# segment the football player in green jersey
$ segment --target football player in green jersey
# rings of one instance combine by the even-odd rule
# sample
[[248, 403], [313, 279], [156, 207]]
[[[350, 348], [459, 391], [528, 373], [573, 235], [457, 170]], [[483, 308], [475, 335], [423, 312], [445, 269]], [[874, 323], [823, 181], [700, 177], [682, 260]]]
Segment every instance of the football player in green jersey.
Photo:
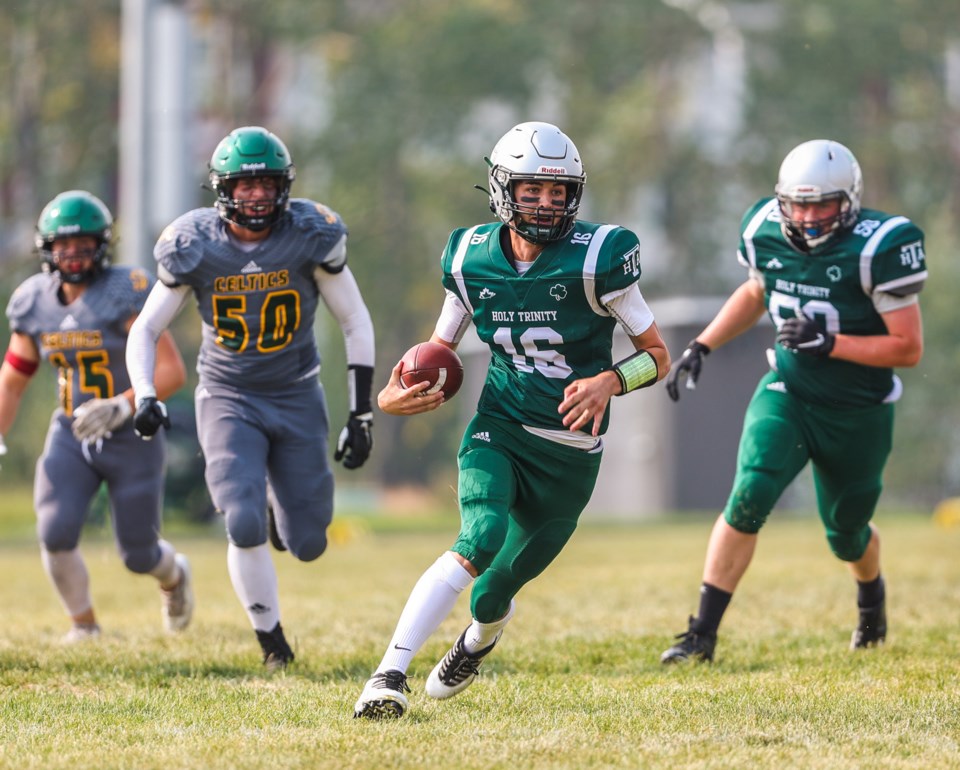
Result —
[[670, 398], [679, 400], [681, 380], [694, 389], [705, 356], [753, 326], [767, 310], [777, 329], [775, 348], [767, 353], [772, 368], [761, 380], [746, 411], [732, 492], [712, 531], [706, 555], [698, 614], [661, 658], [663, 664], [686, 660], [712, 660], [721, 618], [754, 553], [758, 533], [785, 488], [809, 461], [812, 465], [819, 510], [831, 551], [848, 565], [857, 584], [858, 624], [851, 639], [852, 650], [882, 644], [887, 628], [879, 536], [871, 521], [881, 490], [881, 476], [892, 445], [894, 406], [903, 389], [892, 369], [917, 365], [923, 349], [919, 294], [927, 277], [922, 232], [907, 218], [861, 208], [862, 178], [859, 165], [850, 150], [835, 141], [816, 140], [800, 144], [782, 161], [775, 197], [761, 200], [745, 214], [738, 257], [750, 272], [747, 279], [729, 298], [712, 322], [689, 344], [666, 381]]
[[[170, 632], [184, 630], [191, 620], [194, 605], [189, 562], [160, 536], [164, 475], [165, 441], [145, 444], [133, 434], [133, 391], [123, 362], [129, 329], [143, 305], [154, 279], [145, 270], [108, 264], [113, 218], [103, 201], [86, 191], [73, 190], [60, 193], [43, 209], [37, 223], [35, 239], [43, 270], [24, 281], [11, 296], [7, 309], [12, 335], [0, 371], [0, 435], [12, 428], [23, 396], [41, 362], [48, 361], [59, 372], [59, 405], [52, 415], [43, 452], [35, 467], [34, 500], [43, 565], [73, 625], [63, 639], [64, 643], [82, 642], [100, 637], [100, 626], [93, 608], [87, 568], [78, 545], [94, 496], [105, 485], [116, 543], [127, 570], [155, 577], [161, 590], [163, 623]], [[172, 337], [167, 333], [159, 338], [155, 388], [166, 397], [175, 392], [186, 380], [185, 366]]]
[[[461, 530], [454, 544], [429, 567], [412, 591], [386, 653], [355, 704], [354, 716], [368, 718], [399, 717], [408, 709], [406, 670], [417, 651], [452, 610], [460, 593], [472, 583], [471, 622], [430, 674], [425, 689], [432, 698], [450, 698], [470, 685], [514, 612], [514, 596], [554, 560], [573, 533], [592, 492], [599, 467], [611, 397], [654, 384], [670, 369], [668, 352], [637, 283], [640, 274], [638, 237], [628, 229], [576, 220], [586, 177], [575, 145], [557, 126], [531, 121], [514, 127], [498, 142], [489, 159], [490, 204], [499, 222], [453, 231], [441, 260], [446, 299], [431, 340], [455, 349], [471, 321], [492, 354], [476, 415], [465, 431], [458, 457]], [[377, 399], [382, 410], [394, 415], [412, 415], [439, 408], [443, 394], [426, 395], [427, 382], [404, 390], [399, 384], [399, 364]], [[614, 364], [611, 338], [618, 323], [625, 329], [637, 352]]]

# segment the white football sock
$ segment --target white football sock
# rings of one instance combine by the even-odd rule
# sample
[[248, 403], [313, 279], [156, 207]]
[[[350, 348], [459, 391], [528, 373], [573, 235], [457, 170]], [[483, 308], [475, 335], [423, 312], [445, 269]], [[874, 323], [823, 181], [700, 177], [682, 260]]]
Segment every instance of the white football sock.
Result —
[[160, 559], [154, 568], [148, 573], [157, 578], [162, 588], [169, 590], [175, 587], [179, 582], [181, 575], [178, 567], [175, 561], [176, 552], [173, 546], [168, 542], [162, 539], [157, 542], [161, 551], [161, 555]]
[[279, 611], [278, 580], [270, 552], [266, 544], [251, 548], [240, 548], [229, 542], [227, 557], [228, 569], [233, 587], [255, 630], [264, 631], [271, 631], [280, 620]]
[[89, 575], [83, 559], [78, 549], [64, 551], [50, 552], [41, 547], [41, 559], [46, 572], [55, 588], [66, 612], [72, 617], [78, 616], [92, 609], [92, 601], [89, 590]]
[[494, 643], [498, 635], [514, 615], [515, 609], [515, 601], [511, 600], [510, 606], [505, 616], [498, 620], [490, 623], [481, 623], [474, 618], [464, 636], [464, 647], [467, 652], [473, 653], [481, 651]]
[[402, 612], [389, 647], [377, 669], [377, 673], [393, 669], [399, 670], [405, 673], [414, 655], [452, 610], [461, 592], [473, 581], [473, 577], [457, 560], [451, 551], [447, 551], [430, 566], [415, 585]]

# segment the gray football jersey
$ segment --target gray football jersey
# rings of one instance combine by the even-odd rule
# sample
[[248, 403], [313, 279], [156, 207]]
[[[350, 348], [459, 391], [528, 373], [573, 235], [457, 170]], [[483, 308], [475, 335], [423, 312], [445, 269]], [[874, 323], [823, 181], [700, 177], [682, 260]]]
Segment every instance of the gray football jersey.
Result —
[[81, 297], [67, 306], [59, 300], [59, 277], [51, 273], [41, 273], [31, 276], [18, 287], [11, 297], [6, 311], [11, 331], [28, 335], [34, 340], [42, 358], [60, 369], [60, 404], [68, 416], [75, 407], [94, 398], [109, 398], [128, 389], [130, 382], [125, 364], [125, 352], [128, 320], [141, 310], [155, 278], [143, 269], [110, 265], [90, 283]]
[[292, 199], [287, 214], [273, 228], [269, 236], [251, 250], [243, 250], [234, 243], [215, 207], [196, 209], [176, 219], [162, 234], [153, 252], [157, 262], [177, 283], [192, 287], [202, 320], [202, 340], [197, 366], [201, 382], [213, 382], [265, 392], [302, 379], [318, 371], [320, 361], [313, 328], [319, 294], [313, 275], [318, 266], [333, 274], [342, 270], [346, 261], [345, 250], [338, 247], [348, 231], [338, 215], [321, 204], [304, 199]]

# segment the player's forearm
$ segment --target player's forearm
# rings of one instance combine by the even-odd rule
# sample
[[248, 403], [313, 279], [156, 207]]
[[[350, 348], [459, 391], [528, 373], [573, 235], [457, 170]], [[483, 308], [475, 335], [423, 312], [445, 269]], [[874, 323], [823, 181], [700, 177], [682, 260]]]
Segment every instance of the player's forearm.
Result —
[[834, 346], [829, 358], [844, 360], [867, 366], [891, 368], [909, 368], [917, 365], [921, 359], [923, 350], [922, 345], [903, 338], [889, 335], [857, 336], [840, 334], [835, 337]]
[[763, 289], [754, 281], [750, 280], [741, 285], [728, 299], [716, 316], [695, 339], [713, 350], [718, 348], [752, 328], [759, 320], [765, 312]]
[[157, 346], [157, 363], [154, 378], [154, 385], [159, 399], [164, 400], [173, 394], [185, 384], [187, 375], [185, 365], [171, 334], [167, 331], [160, 336]]

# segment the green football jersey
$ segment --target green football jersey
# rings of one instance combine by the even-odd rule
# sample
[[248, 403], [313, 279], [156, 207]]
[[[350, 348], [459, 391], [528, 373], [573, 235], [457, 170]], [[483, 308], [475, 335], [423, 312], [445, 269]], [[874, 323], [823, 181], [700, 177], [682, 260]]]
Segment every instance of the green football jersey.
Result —
[[[604, 307], [600, 298], [628, 289], [640, 277], [639, 244], [635, 233], [618, 226], [579, 222], [565, 240], [547, 245], [526, 273], [520, 276], [500, 246], [501, 223], [490, 223], [452, 232], [442, 258], [443, 286], [456, 294], [470, 313], [479, 337], [489, 346], [492, 356], [477, 409], [483, 414], [540, 428], [563, 430], [562, 417], [557, 411], [565, 386], [577, 379], [591, 377], [612, 365], [612, 335], [617, 322]], [[601, 425], [601, 433], [607, 429], [609, 409]]]
[[[795, 249], [782, 234], [779, 205], [775, 197], [759, 201], [744, 215], [738, 256], [741, 262], [763, 274], [767, 310], [778, 329], [786, 318], [804, 316], [816, 320], [828, 334], [875, 335], [886, 333], [886, 327], [871, 298], [877, 291], [903, 297], [920, 291], [927, 276], [922, 231], [906, 217], [890, 215], [876, 210], [862, 209], [857, 224], [806, 254]], [[894, 388], [893, 370], [794, 352], [775, 345], [776, 369], [789, 392], [808, 402], [832, 406], [851, 407], [881, 403]]]

